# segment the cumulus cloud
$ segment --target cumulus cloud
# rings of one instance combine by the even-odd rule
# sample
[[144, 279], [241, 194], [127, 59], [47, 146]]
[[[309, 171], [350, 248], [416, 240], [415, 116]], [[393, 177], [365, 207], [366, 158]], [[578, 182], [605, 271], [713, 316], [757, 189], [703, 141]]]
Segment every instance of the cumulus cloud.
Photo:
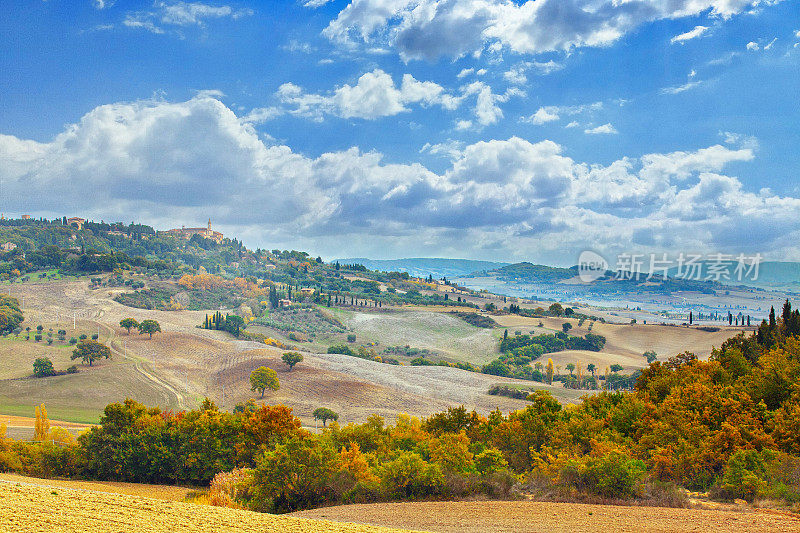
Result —
[[618, 132], [611, 123], [607, 123], [602, 125], [590, 128], [585, 129], [584, 133], [592, 135], [605, 134], [617, 134]]
[[457, 108], [461, 102], [461, 98], [450, 95], [443, 87], [433, 82], [416, 80], [411, 74], [404, 74], [401, 84], [397, 86], [391, 76], [379, 68], [362, 75], [354, 86], [345, 84], [328, 94], [319, 94], [307, 93], [300, 87], [292, 83], [286, 83], [280, 86], [277, 93], [279, 100], [290, 109], [291, 113], [320, 120], [326, 113], [344, 118], [359, 118], [369, 120], [410, 111], [409, 104], [418, 104], [425, 107], [437, 105], [449, 110]]
[[306, 0], [303, 5], [306, 7], [313, 8], [317, 8], [322, 6], [332, 1], [333, 0]]
[[759, 6], [773, 4], [775, 0], [677, 0], [669, 2], [656, 2], [648, 0], [528, 0], [520, 3], [509, 0], [352, 0], [325, 29], [322, 33], [332, 41], [349, 44], [378, 41], [395, 48], [404, 61], [419, 59], [434, 60], [440, 56], [458, 57], [472, 53], [479, 54], [485, 49], [496, 51], [506, 49], [522, 55], [556, 51], [568, 51], [576, 48], [608, 46], [642, 25], [657, 20], [685, 18], [707, 13], [714, 17], [725, 19]]
[[[345, 84], [328, 93], [323, 94], [307, 93], [299, 86], [292, 83], [285, 83], [278, 88], [277, 97], [289, 113], [310, 118], [319, 121], [326, 115], [370, 120], [411, 111], [411, 104], [423, 107], [439, 106], [446, 110], [452, 111], [460, 107], [466, 99], [475, 98], [474, 111], [477, 123], [484, 126], [496, 123], [504, 116], [499, 104], [507, 102], [511, 97], [525, 95], [522, 91], [512, 88], [501, 94], [494, 93], [489, 85], [480, 81], [475, 81], [460, 88], [458, 94], [453, 94], [435, 82], [418, 80], [408, 73], [404, 75], [400, 84], [396, 84], [390, 75], [379, 68], [362, 75], [354, 85]], [[464, 121], [459, 129], [467, 129], [473, 125]]]
[[556, 121], [560, 119], [558, 112], [558, 107], [541, 107], [532, 115], [524, 120], [531, 122], [532, 124], [539, 125], [547, 123], [547, 122]]
[[[588, 246], [612, 251], [646, 240], [657, 245], [710, 251], [748, 249], [756, 236], [761, 252], [786, 252], [785, 236], [800, 233], [800, 199], [747, 190], [737, 178], [723, 173], [727, 166], [754, 160], [753, 148], [720, 146], [619, 159], [606, 165], [573, 160], [561, 145], [549, 140], [533, 142], [517, 137], [483, 141], [468, 145], [453, 141], [423, 147], [421, 152], [450, 158], [449, 167], [437, 173], [416, 162], [389, 165], [379, 153], [352, 148], [309, 158], [286, 145], [266, 143], [245, 120], [212, 96], [204, 94], [182, 103], [153, 100], [99, 106], [48, 142], [43, 143], [0, 134], [0, 174], [5, 192], [20, 211], [50, 217], [71, 213], [106, 220], [143, 220], [164, 228], [182, 223], [197, 224], [211, 216], [222, 230], [244, 237], [251, 246], [302, 246], [318, 253], [387, 251], [454, 253], [468, 249], [509, 257], [516, 253], [564, 256]], [[781, 236], [767, 229], [781, 223]]]
[[675, 36], [669, 41], [673, 44], [678, 43], [682, 44], [689, 40], [697, 38], [704, 34], [709, 28], [706, 26], [698, 25], [693, 29], [687, 32]]

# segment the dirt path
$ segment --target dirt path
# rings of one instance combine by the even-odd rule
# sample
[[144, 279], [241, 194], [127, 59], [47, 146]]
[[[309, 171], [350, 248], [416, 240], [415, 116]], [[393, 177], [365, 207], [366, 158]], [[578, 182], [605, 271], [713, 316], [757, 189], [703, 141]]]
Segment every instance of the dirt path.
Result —
[[293, 516], [341, 521], [354, 521], [367, 524], [454, 533], [503, 532], [575, 533], [604, 531], [613, 532], [662, 533], [682, 531], [731, 533], [800, 531], [800, 519], [786, 515], [755, 511], [728, 511], [650, 507], [628, 507], [562, 503], [489, 501], [485, 502], [436, 502], [369, 504], [332, 507], [294, 513]]

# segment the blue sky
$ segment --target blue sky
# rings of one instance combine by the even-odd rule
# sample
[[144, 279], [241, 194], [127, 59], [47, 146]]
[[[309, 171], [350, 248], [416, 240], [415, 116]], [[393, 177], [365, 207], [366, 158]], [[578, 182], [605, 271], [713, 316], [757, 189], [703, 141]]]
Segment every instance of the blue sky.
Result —
[[800, 3], [796, 0], [694, 0], [613, 2], [609, 0], [288, 0], [280, 2], [136, 2], [87, 0], [15, 2], [0, 13], [0, 204], [5, 213], [43, 216], [80, 215], [108, 220], [140, 220], [163, 228], [212, 220], [224, 232], [242, 236], [249, 246], [305, 249], [326, 256], [442, 256], [571, 264], [584, 248], [612, 254], [624, 252], [760, 253], [772, 259], [800, 259], [800, 150]]

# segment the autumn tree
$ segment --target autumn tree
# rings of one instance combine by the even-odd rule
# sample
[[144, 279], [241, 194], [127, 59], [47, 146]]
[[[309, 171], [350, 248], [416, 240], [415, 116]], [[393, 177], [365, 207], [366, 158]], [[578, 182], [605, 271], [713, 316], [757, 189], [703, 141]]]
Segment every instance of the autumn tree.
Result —
[[130, 331], [133, 327], [138, 329], [139, 325], [138, 321], [133, 318], [128, 317], [120, 321], [120, 326], [126, 329], [128, 334], [130, 335]]
[[84, 364], [88, 363], [91, 367], [95, 361], [101, 358], [105, 358], [107, 359], [111, 357], [111, 352], [109, 347], [97, 341], [88, 339], [84, 339], [78, 343], [71, 356], [71, 360], [81, 359]]
[[35, 416], [34, 441], [43, 441], [47, 440], [50, 430], [50, 423], [44, 403], [40, 407], [35, 407]]
[[303, 361], [303, 357], [300, 353], [296, 352], [285, 352], [282, 356], [283, 362], [288, 366], [290, 371], [291, 371], [296, 364]]
[[548, 362], [546, 368], [546, 372], [549, 385], [550, 384], [552, 384], [554, 372], [554, 364], [552, 358], [548, 358]]
[[251, 390], [259, 392], [262, 399], [267, 388], [276, 392], [279, 388], [279, 381], [276, 372], [273, 370], [264, 366], [261, 366], [251, 372], [250, 376]]
[[138, 325], [138, 329], [140, 333], [144, 333], [149, 334], [149, 338], [152, 339], [152, 335], [157, 332], [161, 332], [160, 324], [156, 320], [147, 319], [149, 320], [144, 320]]
[[326, 425], [327, 420], [332, 420], [337, 421], [339, 415], [331, 409], [323, 407], [319, 407], [313, 412], [313, 416], [315, 420], [319, 420], [323, 421], [323, 426], [327, 426]]

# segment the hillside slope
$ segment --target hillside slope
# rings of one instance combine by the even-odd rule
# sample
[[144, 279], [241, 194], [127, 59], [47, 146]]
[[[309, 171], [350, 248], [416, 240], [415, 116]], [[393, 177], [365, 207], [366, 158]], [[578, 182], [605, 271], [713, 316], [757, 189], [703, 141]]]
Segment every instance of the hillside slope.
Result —
[[96, 533], [134, 531], [142, 533], [181, 532], [247, 532], [270, 533], [354, 532], [375, 533], [399, 531], [382, 527], [358, 525], [271, 515], [254, 512], [133, 496], [47, 486], [34, 483], [11, 483], [0, 480], [0, 531], [13, 531], [19, 533], [75, 533], [89, 531]]

